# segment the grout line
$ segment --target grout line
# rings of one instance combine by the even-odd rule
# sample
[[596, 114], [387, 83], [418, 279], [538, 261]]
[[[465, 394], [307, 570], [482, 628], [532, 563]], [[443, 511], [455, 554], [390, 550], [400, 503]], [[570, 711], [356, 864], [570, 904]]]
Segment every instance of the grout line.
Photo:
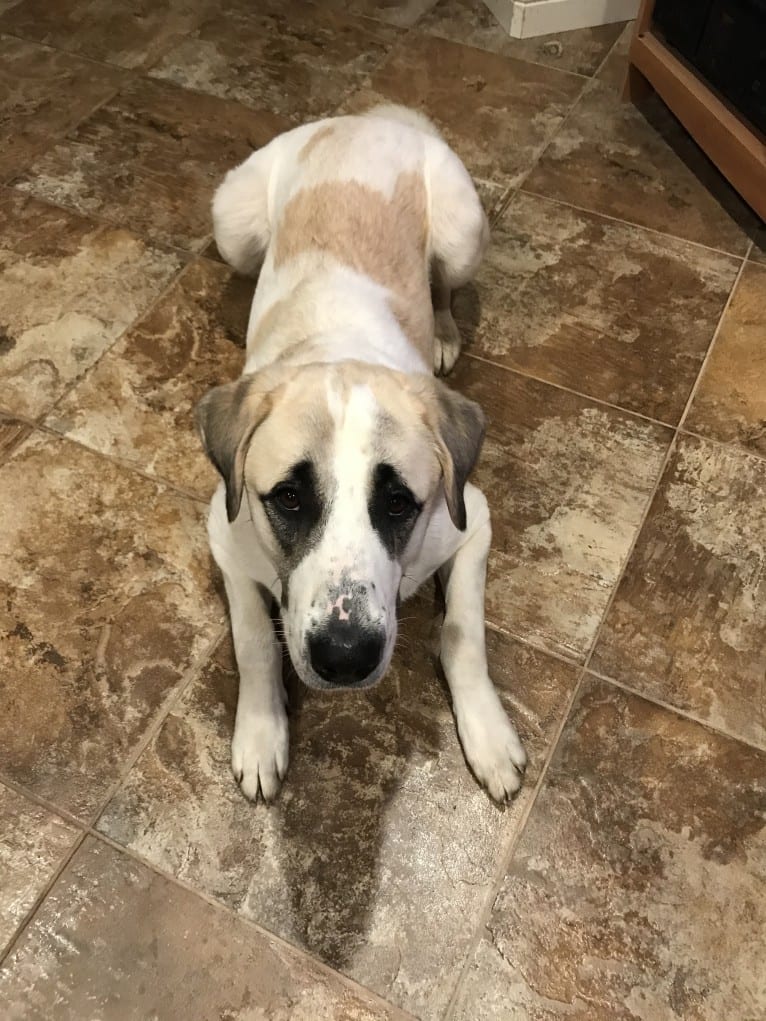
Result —
[[5, 962], [11, 955], [35, 917], [39, 909], [56, 883], [71, 861], [88, 835], [88, 830], [82, 830], [79, 834], [70, 848], [63, 856], [47, 881], [40, 890], [31, 907], [16, 927], [12, 936], [0, 954], [0, 971], [4, 966]]
[[[461, 356], [509, 373], [518, 377], [531, 380], [545, 386], [549, 386], [578, 398], [619, 412], [624, 415], [644, 421], [649, 424], [668, 430], [673, 431], [678, 427], [671, 423], [663, 421], [637, 411], [572, 388], [568, 386], [542, 377], [513, 366], [506, 365], [480, 355], [474, 354], [469, 350], [461, 351]], [[456, 323], [460, 324], [462, 320], [456, 319]]]
[[[124, 328], [90, 365], [66, 387], [46, 411], [42, 412], [35, 422], [40, 426], [49, 429], [52, 427], [44, 426], [44, 420], [53, 413], [70, 394], [89, 379], [106, 355], [112, 352], [117, 345], [127, 336], [129, 332], [140, 325], [166, 297], [197, 261], [196, 257], [192, 258], [171, 275], [167, 281], [150, 301], [146, 308], [141, 310], [131, 322], [127, 324]], [[54, 428], [50, 430], [60, 435]]]
[[501, 198], [492, 215], [489, 219], [490, 225], [490, 246], [491, 244], [491, 232], [500, 222], [508, 208], [519, 193], [520, 187], [517, 183], [509, 185]]
[[58, 818], [79, 830], [88, 827], [83, 821], [64, 809], [4, 774], [0, 774], [0, 786], [4, 786], [21, 797], [32, 802]]
[[[71, 216], [75, 216], [98, 227], [125, 231], [146, 244], [178, 255], [188, 261], [202, 257], [213, 238], [212, 230], [199, 241], [189, 242], [197, 247], [184, 248], [169, 241], [157, 238], [147, 233], [140, 233], [128, 222], [123, 219], [110, 219], [98, 212], [92, 212], [79, 208], [75, 204], [68, 205], [21, 186], [28, 184], [33, 186], [35, 178], [25, 181], [15, 179], [22, 177], [26, 171], [14, 176], [9, 182], [3, 183], [2, 187], [33, 201], [41, 203]], [[83, 145], [79, 141], [72, 139], [74, 145]]]
[[635, 686], [592, 668], [587, 668], [588, 675], [620, 689], [660, 708], [708, 730], [720, 737], [737, 742], [762, 754], [766, 754], [766, 741], [760, 744], [755, 740], [730, 731], [705, 719], [689, 710], [681, 708]]
[[[448, 43], [452, 46], [459, 47], [513, 64], [529, 64], [556, 75], [566, 76], [587, 83], [591, 81], [593, 76], [574, 71], [568, 68], [558, 67], [513, 54], [497, 52], [469, 42], [462, 42], [420, 27], [420, 20], [432, 12], [435, 4], [423, 14], [409, 30], [424, 38], [429, 38]], [[514, 38], [505, 32], [506, 37], [513, 41]], [[504, 32], [503, 28], [498, 24], [499, 29]]]
[[[533, 642], [528, 638], [485, 618], [485, 627], [491, 632], [514, 641], [539, 654], [544, 657], [550, 658], [568, 666], [579, 670], [584, 668], [584, 657], [570, 656]], [[490, 555], [494, 551], [490, 549]]]
[[[406, 1017], [416, 1019], [405, 1010], [386, 1000], [373, 990], [366, 987], [346, 974], [336, 970], [308, 951], [263, 926], [253, 919], [241, 913], [228, 904], [160, 866], [131, 847], [122, 844], [91, 826], [84, 835], [100, 842], [139, 864], [165, 881], [222, 912], [263, 938], [279, 946], [291, 956], [298, 959], [308, 961], [311, 966], [335, 981], [347, 986], [361, 998], [370, 999], [389, 1010], [393, 1009], [399, 1011]], [[261, 804], [256, 809], [269, 810]]]
[[[141, 234], [126, 222], [106, 219], [97, 212], [85, 212], [72, 205], [67, 205], [48, 196], [39, 195], [35, 192], [26, 190], [19, 185], [27, 182], [7, 183], [0, 182], [0, 188], [30, 201], [79, 219], [97, 228], [107, 228], [111, 230], [122, 230], [148, 245], [177, 255], [184, 260], [184, 266], [196, 259], [205, 258], [204, 252], [213, 239], [212, 230], [200, 249], [184, 248], [165, 241], [160, 241], [146, 234]], [[228, 266], [225, 262], [218, 264]]]
[[444, 1021], [451, 1021], [470, 966], [488, 923], [494, 904], [511, 861], [532, 812], [536, 805], [550, 766], [554, 758], [562, 735], [587, 673], [589, 664], [621, 582], [626, 567], [643, 528], [672, 452], [675, 448], [675, 432], [663, 458], [629, 548], [621, 563], [597, 628], [580, 669], [579, 676], [563, 713], [556, 731], [548, 745], [547, 755], [531, 797], [517, 824], [510, 833], [508, 842], [498, 855], [496, 871], [472, 943], [463, 964], [459, 978], [444, 1017]]
[[2, 464], [7, 464], [15, 455], [19, 447], [28, 441], [35, 432], [40, 433], [55, 440], [70, 444], [108, 463], [113, 464], [142, 478], [151, 483], [156, 487], [174, 492], [182, 498], [203, 506], [208, 504], [212, 495], [204, 496], [199, 493], [188, 490], [162, 477], [152, 475], [142, 469], [134, 462], [109, 454], [87, 445], [77, 438], [61, 433], [42, 423], [28, 420], [15, 416], [23, 424], [30, 427], [31, 433], [14, 446]]
[[[44, 42], [28, 36], [21, 35], [16, 32], [3, 29], [1, 34], [14, 40], [53, 51], [98, 67], [121, 71], [127, 74], [140, 75], [146, 70], [141, 67], [128, 68], [123, 65], [92, 57], [76, 50], [66, 48], [48, 41]], [[14, 8], [10, 8], [4, 13], [9, 13]]]
[[584, 670], [589, 671], [590, 664], [613, 604], [615, 601], [629, 563], [643, 531], [668, 466], [676, 450], [677, 444], [677, 429], [665, 452], [653, 486], [648, 496], [642, 513], [636, 526], [632, 540], [623, 558], [610, 594], [585, 658], [584, 665]]
[[[661, 238], [701, 249], [705, 251], [724, 256], [738, 261], [746, 256], [712, 246], [650, 227], [646, 225], [609, 214], [602, 211], [583, 206], [552, 196], [528, 189], [521, 185], [519, 189], [524, 195], [553, 204], [570, 208], [582, 213], [655, 235]], [[745, 252], [749, 252], [753, 242], [749, 241]]]
[[[121, 71], [126, 76], [115, 88], [97, 102], [79, 117], [70, 123], [61, 131], [52, 131], [48, 137], [30, 155], [28, 159], [24, 161], [23, 166], [18, 167], [7, 177], [0, 179], [0, 183], [5, 187], [14, 188], [13, 181], [27, 172], [37, 160], [41, 158], [59, 144], [66, 139], [101, 108], [113, 100], [133, 78], [129, 70], [113, 65], [104, 64], [90, 59], [89, 63], [95, 64], [100, 67]], [[49, 49], [75, 59], [83, 59], [77, 54], [17, 36], [10, 36], [20, 42], [36, 45]], [[9, 36], [8, 32], [1, 34]]]
[[760, 461], [766, 461], [766, 453], [762, 452], [754, 447], [748, 447], [736, 439], [724, 440], [714, 436], [710, 436], [691, 428], [678, 426], [679, 438], [684, 437], [689, 437], [701, 440], [705, 443], [719, 447], [724, 448], [733, 452], [738, 452], [746, 457], [751, 457]]
[[635, 23], [635, 18], [625, 20], [622, 29], [608, 50], [606, 54], [591, 77], [595, 81], [600, 81], [602, 80], [598, 77], [603, 70], [608, 60], [612, 57], [617, 46], [622, 39], [625, 33], [629, 28], [634, 31]]
[[[0, 955], [0, 969], [11, 954], [33, 921], [39, 909], [49, 893], [76, 854], [86, 837], [93, 832], [96, 823], [139, 759], [160, 729], [183, 695], [213, 653], [225, 633], [227, 625], [223, 624], [215, 629], [213, 638], [206, 644], [202, 652], [194, 659], [181, 678], [175, 690], [170, 695], [131, 752], [117, 778], [110, 786], [76, 839], [38, 895], [29, 910], [16, 928], [12, 937]], [[77, 822], [77, 827], [83, 827], [83, 822]], [[62, 815], [61, 810], [56, 809], [56, 814]]]
[[[507, 845], [498, 857], [498, 866], [473, 940], [464, 961], [458, 981], [444, 1016], [444, 1021], [451, 1021], [470, 967], [491, 915], [493, 906], [513, 856], [537, 801], [567, 722], [586, 675], [594, 675], [629, 691], [633, 690], [611, 678], [605, 678], [591, 669], [590, 665], [613, 604], [616, 599], [628, 565], [640, 538], [671, 458], [675, 452], [680, 432], [680, 423], [674, 431], [629, 547], [624, 557], [585, 659], [581, 672], [556, 733], [549, 746], [549, 752], [529, 803], [511, 834]], [[694, 384], [687, 400], [680, 422], [684, 421], [690, 408], [709, 357], [747, 260], [748, 250], [741, 263]], [[676, 707], [666, 704], [663, 707], [681, 717], [694, 719]], [[644, 698], [639, 692], [632, 692]], [[703, 724], [715, 731], [709, 724]]]
[[[585, 78], [582, 82], [582, 87], [569, 108], [558, 124], [554, 127], [543, 141], [539, 151], [526, 171], [520, 175], [514, 186], [517, 194], [522, 191], [527, 180], [540, 162], [557, 135], [563, 130], [566, 124], [587, 93], [592, 80]], [[509, 200], [508, 205], [512, 204]]]
[[506, 841], [501, 848], [496, 859], [496, 865], [485, 902], [479, 915], [474, 934], [464, 957], [459, 976], [441, 1021], [452, 1021], [471, 965], [482, 940], [510, 862], [547, 777], [548, 771], [562, 734], [579, 693], [585, 673], [585, 668], [581, 666], [578, 678], [574, 685], [547, 749], [549, 749], [530, 797], [515, 826], [510, 829]]
[[686, 405], [679, 421], [678, 432], [683, 429], [690, 410], [701, 384], [725, 318], [729, 310], [748, 261], [748, 258], [754, 243], [751, 241], [740, 266], [724, 306], [694, 384], [689, 395]]
[[149, 725], [131, 753], [126, 759], [123, 768], [91, 815], [88, 824], [89, 829], [93, 830], [111, 801], [123, 785], [137, 762], [152, 743], [168, 718], [180, 703], [183, 697], [213, 656], [228, 631], [228, 617], [224, 622], [219, 624], [213, 632], [213, 636], [205, 645], [196, 658], [192, 661], [175, 688], [169, 695], [165, 703], [158, 712], [156, 717]]

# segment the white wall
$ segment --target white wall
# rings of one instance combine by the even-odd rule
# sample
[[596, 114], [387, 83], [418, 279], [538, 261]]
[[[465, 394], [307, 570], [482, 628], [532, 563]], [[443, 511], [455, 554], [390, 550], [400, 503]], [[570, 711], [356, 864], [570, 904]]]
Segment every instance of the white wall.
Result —
[[525, 38], [632, 19], [637, 16], [640, 0], [483, 0], [509, 35], [515, 38]]

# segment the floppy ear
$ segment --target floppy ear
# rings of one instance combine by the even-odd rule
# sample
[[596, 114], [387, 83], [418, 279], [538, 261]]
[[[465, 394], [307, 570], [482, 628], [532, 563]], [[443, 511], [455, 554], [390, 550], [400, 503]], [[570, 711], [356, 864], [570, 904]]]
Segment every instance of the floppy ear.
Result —
[[254, 432], [270, 412], [272, 403], [271, 393], [261, 391], [255, 386], [253, 377], [245, 377], [235, 382], [219, 386], [208, 392], [197, 405], [195, 416], [206, 454], [220, 473], [226, 485], [226, 502], [228, 521], [232, 521], [237, 517], [241, 504], [244, 482], [244, 468], [247, 451]]
[[443, 382], [435, 381], [437, 420], [434, 430], [437, 442], [437, 455], [442, 468], [447, 507], [454, 525], [461, 531], [466, 528], [466, 513], [464, 497], [465, 484], [478, 459], [484, 437], [486, 424], [485, 416], [479, 405], [447, 387]]

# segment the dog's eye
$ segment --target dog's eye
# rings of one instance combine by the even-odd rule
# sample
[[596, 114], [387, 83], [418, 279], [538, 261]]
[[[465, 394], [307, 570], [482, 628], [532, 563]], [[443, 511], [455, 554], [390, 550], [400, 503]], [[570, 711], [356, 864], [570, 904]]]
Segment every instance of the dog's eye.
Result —
[[408, 508], [410, 504], [409, 500], [406, 494], [402, 492], [396, 492], [389, 495], [387, 501], [387, 511], [390, 516], [395, 517], [401, 516]]
[[276, 496], [278, 501], [282, 508], [288, 511], [294, 512], [300, 510], [300, 498], [296, 489], [288, 487], [284, 487], [277, 492]]

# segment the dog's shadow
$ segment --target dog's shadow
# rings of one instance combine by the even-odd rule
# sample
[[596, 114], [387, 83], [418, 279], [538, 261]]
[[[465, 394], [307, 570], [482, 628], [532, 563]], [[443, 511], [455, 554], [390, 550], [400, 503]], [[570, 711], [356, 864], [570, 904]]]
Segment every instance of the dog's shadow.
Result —
[[471, 353], [481, 317], [481, 300], [479, 292], [475, 284], [470, 282], [454, 292], [452, 296], [452, 312], [462, 340], [462, 352]]
[[427, 711], [427, 703], [437, 698], [447, 710], [448, 703], [437, 676], [434, 638], [439, 626], [438, 600], [423, 599], [405, 605], [397, 650], [386, 678], [375, 688], [365, 692], [326, 693], [306, 690], [286, 662], [285, 676], [290, 701], [291, 763], [284, 790], [272, 808], [280, 832], [280, 867], [289, 890], [292, 912], [290, 939], [335, 968], [344, 968], [367, 942], [376, 902], [394, 891], [389, 887], [381, 894], [381, 845], [387, 834], [387, 813], [391, 803], [406, 782], [411, 760], [432, 761], [439, 758], [440, 730], [438, 717]]
[[[637, 102], [637, 107], [649, 125], [673, 151], [675, 155], [697, 179], [723, 211], [762, 252], [766, 246], [766, 235], [763, 222], [698, 146], [692, 137], [681, 127], [673, 114], [655, 93]], [[668, 199], [671, 206], [682, 208], [693, 200], [693, 194], [688, 198], [676, 193]]]

